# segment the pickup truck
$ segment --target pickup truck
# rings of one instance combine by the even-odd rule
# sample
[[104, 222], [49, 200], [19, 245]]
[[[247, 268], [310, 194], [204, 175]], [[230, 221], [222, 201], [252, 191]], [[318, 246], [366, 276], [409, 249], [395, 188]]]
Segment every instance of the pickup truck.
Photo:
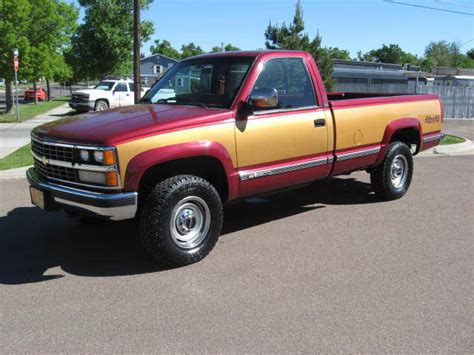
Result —
[[309, 53], [296, 51], [241, 51], [201, 55], [183, 60], [170, 69], [149, 91], [137, 105], [74, 116], [46, 124], [34, 129], [31, 136], [34, 167], [27, 171], [32, 203], [45, 210], [63, 209], [66, 214], [83, 222], [93, 218], [103, 218], [111, 220], [136, 219], [143, 247], [157, 262], [173, 265], [186, 265], [200, 260], [208, 254], [217, 242], [223, 222], [223, 205], [252, 196], [309, 184], [315, 180], [362, 170], [370, 174], [373, 189], [381, 200], [399, 199], [407, 192], [413, 177], [413, 155], [438, 144], [442, 136], [443, 108], [439, 98], [433, 95], [416, 95], [371, 97], [365, 94], [327, 94], [314, 60]]
[[[102, 111], [110, 108], [133, 105], [135, 103], [134, 98], [134, 83], [131, 79], [124, 80], [108, 79], [100, 82], [92, 88], [79, 90], [72, 93], [71, 99], [69, 102], [69, 106], [79, 112], [86, 112], [91, 110], [96, 111]], [[142, 88], [142, 97], [146, 89]]]

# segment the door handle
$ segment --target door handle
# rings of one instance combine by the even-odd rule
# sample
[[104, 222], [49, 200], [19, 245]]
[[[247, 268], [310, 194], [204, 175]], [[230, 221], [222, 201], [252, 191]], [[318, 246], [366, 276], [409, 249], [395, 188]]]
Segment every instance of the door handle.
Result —
[[325, 119], [315, 119], [314, 122], [314, 126], [317, 127], [322, 127], [326, 126], [326, 122]]

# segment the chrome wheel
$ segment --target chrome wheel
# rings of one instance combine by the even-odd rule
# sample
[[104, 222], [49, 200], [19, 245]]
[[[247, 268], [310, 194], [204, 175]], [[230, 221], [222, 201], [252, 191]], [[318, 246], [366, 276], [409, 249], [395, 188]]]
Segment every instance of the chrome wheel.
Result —
[[408, 162], [405, 156], [399, 153], [393, 160], [390, 167], [390, 181], [392, 185], [395, 189], [399, 189], [403, 188], [406, 182], [408, 174]]
[[171, 213], [170, 228], [171, 236], [175, 244], [184, 249], [191, 249], [197, 247], [205, 238], [209, 230], [211, 222], [211, 215], [210, 210], [207, 204], [202, 198], [195, 196], [188, 196], [180, 201], [174, 208]]

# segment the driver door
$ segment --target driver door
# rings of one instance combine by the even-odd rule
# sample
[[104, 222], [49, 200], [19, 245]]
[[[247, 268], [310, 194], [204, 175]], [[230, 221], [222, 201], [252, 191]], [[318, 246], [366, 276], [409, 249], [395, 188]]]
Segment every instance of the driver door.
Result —
[[315, 87], [309, 74], [303, 58], [296, 57], [270, 59], [265, 63], [252, 89], [276, 89], [278, 96], [278, 107], [259, 109], [254, 109], [254, 113], [246, 119], [236, 122], [236, 141], [241, 195], [250, 195], [287, 187], [314, 180], [327, 175], [329, 171], [330, 155], [328, 151], [328, 128], [326, 122], [326, 110], [317, 106]]
[[132, 105], [133, 103], [133, 96], [129, 90], [128, 85], [126, 82], [118, 82], [116, 86], [114, 92], [114, 97], [116, 104], [116, 106], [123, 106]]

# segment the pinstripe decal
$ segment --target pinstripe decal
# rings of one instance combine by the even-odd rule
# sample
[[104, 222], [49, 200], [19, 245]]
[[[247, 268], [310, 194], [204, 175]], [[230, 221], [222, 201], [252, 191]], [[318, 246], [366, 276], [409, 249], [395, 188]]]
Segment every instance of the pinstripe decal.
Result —
[[274, 168], [256, 171], [243, 171], [239, 172], [241, 182], [244, 181], [256, 178], [263, 177], [295, 171], [303, 169], [317, 167], [328, 163], [328, 157], [324, 157], [301, 163], [290, 164]]
[[442, 135], [443, 134], [439, 133], [437, 134], [426, 136], [423, 137], [423, 142], [426, 143], [434, 141], [441, 139]]
[[336, 160], [338, 161], [342, 161], [366, 156], [376, 154], [380, 152], [381, 148], [379, 145], [378, 147], [351, 152], [345, 153], [336, 153]]

